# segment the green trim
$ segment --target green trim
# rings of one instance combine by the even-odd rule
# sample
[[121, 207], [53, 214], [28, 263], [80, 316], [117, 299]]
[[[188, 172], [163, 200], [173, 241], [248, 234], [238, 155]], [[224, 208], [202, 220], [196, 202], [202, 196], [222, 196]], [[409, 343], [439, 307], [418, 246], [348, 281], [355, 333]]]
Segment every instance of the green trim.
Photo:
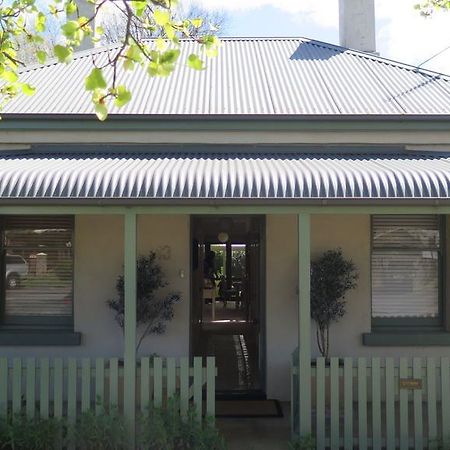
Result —
[[298, 311], [298, 322], [299, 326], [298, 339], [298, 350], [299, 372], [298, 380], [299, 384], [299, 432], [301, 436], [311, 434], [311, 388], [309, 383], [304, 380], [311, 380], [311, 329], [310, 306], [310, 269], [311, 247], [311, 226], [309, 214], [298, 214], [298, 281], [299, 291], [298, 300], [299, 304]]
[[35, 331], [31, 332], [17, 331], [0, 331], [0, 345], [3, 346], [77, 346], [81, 345], [81, 333], [77, 332], [65, 332]]
[[404, 331], [394, 331], [388, 332], [378, 331], [370, 333], [364, 333], [362, 336], [363, 345], [368, 346], [418, 346], [422, 347], [427, 346], [450, 346], [450, 333], [439, 331], [425, 331], [422, 329], [418, 329], [415, 331], [412, 330], [408, 332]]
[[450, 131], [450, 121], [447, 116], [426, 115], [418, 116], [386, 116], [382, 115], [366, 116], [345, 116], [341, 115], [331, 116], [318, 115], [288, 116], [259, 115], [255, 116], [232, 116], [228, 115], [218, 116], [167, 116], [143, 115], [117, 116], [111, 115], [106, 122], [99, 122], [94, 116], [70, 115], [13, 115], [3, 114], [0, 124], [0, 130], [11, 131], [113, 131], [117, 132], [130, 131], [188, 131], [192, 132], [207, 131], [312, 131], [320, 132], [329, 131]]
[[136, 244], [137, 225], [136, 216], [133, 212], [127, 212], [124, 219], [124, 301], [125, 305], [124, 324], [124, 412], [130, 431], [130, 448], [134, 448], [136, 404], [136, 296], [137, 283], [136, 266], [136, 261], [137, 257]]
[[256, 199], [251, 205], [243, 201], [235, 200], [233, 204], [223, 204], [210, 200], [201, 204], [193, 205], [186, 201], [184, 205], [168, 205], [171, 199], [167, 199], [164, 205], [144, 206], [126, 205], [126, 200], [122, 200], [125, 204], [121, 206], [98, 206], [98, 199], [95, 206], [68, 206], [69, 200], [65, 201], [66, 205], [44, 205], [0, 206], [0, 215], [65, 215], [69, 214], [76, 215], [123, 215], [129, 213], [140, 215], [178, 214], [191, 215], [208, 215], [212, 214], [219, 215], [255, 215], [278, 214], [333, 214], [337, 215], [342, 214], [348, 215], [393, 214], [397, 215], [406, 214], [450, 214], [450, 205], [435, 206], [428, 204], [412, 206], [402, 205], [395, 205], [387, 206], [383, 204], [360, 206], [338, 205], [309, 206], [298, 201], [296, 205], [287, 205], [280, 200], [278, 205], [264, 205]]

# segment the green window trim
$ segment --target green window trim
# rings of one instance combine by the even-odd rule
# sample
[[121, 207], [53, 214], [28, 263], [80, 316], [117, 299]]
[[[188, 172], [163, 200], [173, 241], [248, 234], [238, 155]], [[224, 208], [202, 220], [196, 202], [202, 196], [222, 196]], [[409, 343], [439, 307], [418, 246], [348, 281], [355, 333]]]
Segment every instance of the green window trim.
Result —
[[414, 331], [412, 330], [408, 331], [404, 330], [400, 331], [396, 330], [388, 331], [374, 331], [370, 333], [364, 333], [362, 336], [362, 343], [366, 346], [379, 346], [383, 347], [396, 346], [413, 346], [417, 347], [436, 346], [450, 346], [450, 333], [431, 329], [421, 329]]
[[23, 331], [16, 330], [14, 331], [2, 331], [0, 333], [0, 345], [3, 346], [77, 346], [81, 345], [81, 333], [68, 331], [54, 331], [54, 332], [45, 330]]

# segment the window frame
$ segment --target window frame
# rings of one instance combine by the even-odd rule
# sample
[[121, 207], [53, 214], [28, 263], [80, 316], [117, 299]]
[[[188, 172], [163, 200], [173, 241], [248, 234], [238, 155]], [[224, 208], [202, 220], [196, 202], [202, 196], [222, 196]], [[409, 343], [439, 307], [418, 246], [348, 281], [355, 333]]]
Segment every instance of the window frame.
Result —
[[[437, 250], [438, 256], [438, 317], [433, 318], [429, 317], [409, 317], [377, 318], [372, 316], [373, 308], [373, 269], [372, 264], [373, 260], [374, 246], [373, 238], [374, 216], [386, 216], [389, 214], [372, 214], [370, 218], [370, 299], [371, 323], [372, 331], [392, 332], [399, 331], [412, 331], [416, 330], [426, 332], [433, 332], [445, 330], [445, 321], [446, 309], [444, 300], [446, 295], [445, 279], [446, 261], [446, 216], [442, 215], [435, 215], [438, 217], [439, 247]], [[386, 250], [404, 252], [408, 252], [408, 249], [398, 248], [393, 247]], [[434, 247], [431, 251], [437, 251]], [[411, 248], [411, 253], [415, 250]]]
[[[7, 284], [6, 283], [6, 256], [8, 248], [5, 244], [5, 232], [8, 217], [19, 217], [36, 218], [37, 221], [42, 220], [42, 216], [35, 215], [13, 216], [6, 216], [4, 215], [0, 217], [0, 268], [1, 272], [0, 277], [0, 334], [6, 332], [17, 333], [21, 332], [34, 334], [32, 332], [46, 333], [73, 333], [74, 329], [74, 308], [75, 266], [75, 216], [71, 215], [49, 215], [45, 218], [66, 218], [70, 224], [71, 230], [71, 258], [72, 266], [71, 289], [72, 294], [71, 313], [69, 317], [61, 316], [49, 316], [45, 317], [29, 315], [29, 316], [18, 317], [13, 320], [9, 320], [5, 317], [6, 295]], [[2, 339], [0, 337], [0, 344]]]

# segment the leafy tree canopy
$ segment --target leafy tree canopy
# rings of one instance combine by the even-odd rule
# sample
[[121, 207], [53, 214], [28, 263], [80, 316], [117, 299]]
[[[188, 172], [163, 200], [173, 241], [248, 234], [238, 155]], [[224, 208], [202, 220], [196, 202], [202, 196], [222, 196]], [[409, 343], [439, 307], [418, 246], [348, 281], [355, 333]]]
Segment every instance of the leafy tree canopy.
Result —
[[450, 10], [450, 0], [427, 0], [422, 2], [415, 5], [415, 8], [419, 10], [423, 16], [429, 16], [433, 14], [433, 12], [440, 10]]
[[[107, 58], [97, 58], [93, 55], [93, 68], [85, 80], [85, 89], [91, 93], [97, 116], [102, 120], [106, 119], [111, 103], [120, 108], [130, 101], [132, 94], [126, 85], [118, 83], [118, 69], [132, 71], [138, 66], [144, 67], [149, 76], [167, 76], [172, 73], [180, 58], [180, 38], [191, 38], [200, 44], [198, 53], [191, 53], [182, 63], [195, 70], [203, 70], [205, 66], [204, 57], [214, 57], [218, 52], [219, 40], [214, 33], [198, 32], [206, 29], [202, 17], [183, 19], [177, 11], [178, 0], [82, 0], [91, 6], [92, 14], [84, 15], [79, 6], [75, 0], [51, 0], [49, 4], [43, 6], [36, 0], [14, 0], [0, 4], [0, 77], [2, 81], [0, 89], [1, 105], [18, 94], [33, 95], [36, 87], [20, 81], [19, 71], [24, 64], [18, 51], [18, 40], [36, 47], [36, 57], [41, 64], [45, 63], [49, 55], [54, 55], [60, 63], [70, 63], [75, 52], [85, 40], [89, 40], [94, 44], [101, 41], [104, 30], [99, 26], [94, 26], [97, 18], [105, 8], [114, 8], [120, 14], [126, 24], [123, 35], [116, 46], [109, 49]], [[47, 33], [53, 18], [57, 18], [63, 39], [48, 46]], [[112, 77], [105, 76], [106, 69], [111, 70]], [[145, 39], [149, 35], [159, 37], [151, 40]]]

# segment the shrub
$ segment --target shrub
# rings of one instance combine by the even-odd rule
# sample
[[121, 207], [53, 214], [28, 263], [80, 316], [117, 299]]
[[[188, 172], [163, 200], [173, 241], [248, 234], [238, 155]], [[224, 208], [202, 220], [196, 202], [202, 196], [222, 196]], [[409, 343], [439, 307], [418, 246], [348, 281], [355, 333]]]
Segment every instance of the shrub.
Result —
[[138, 444], [140, 450], [225, 450], [226, 447], [224, 439], [213, 425], [210, 420], [203, 421], [199, 420], [193, 409], [189, 410], [188, 414], [186, 419], [181, 418], [179, 411], [179, 402], [175, 399], [171, 399], [165, 408], [150, 408], [147, 414], [142, 416], [140, 422], [140, 428]]
[[[138, 340], [137, 349], [138, 349], [144, 338], [151, 334], [164, 334], [166, 327], [166, 322], [172, 320], [174, 313], [174, 305], [182, 299], [178, 293], [170, 293], [166, 295], [161, 295], [160, 290], [168, 285], [163, 270], [158, 261], [158, 257], [156, 252], [151, 251], [148, 256], [139, 256], [137, 263], [137, 280], [136, 305], [137, 324], [140, 328], [140, 336]], [[123, 331], [124, 325], [124, 314], [125, 310], [124, 297], [124, 278], [122, 275], [117, 278], [116, 286], [117, 298], [112, 300], [107, 301], [108, 306], [115, 312], [115, 319]]]
[[48, 419], [30, 418], [23, 414], [18, 414], [10, 417], [0, 423], [0, 448], [4, 449], [19, 450], [50, 450], [58, 448], [60, 441], [65, 434], [65, 429], [64, 422], [52, 418]]
[[331, 323], [339, 320], [345, 313], [345, 296], [348, 290], [355, 288], [358, 277], [353, 261], [344, 259], [341, 249], [326, 251], [318, 260], [311, 262], [311, 317], [317, 322], [317, 341], [320, 353], [328, 359], [329, 353], [329, 328]]
[[98, 415], [92, 410], [83, 413], [75, 425], [69, 427], [68, 434], [68, 443], [74, 446], [88, 449], [105, 450], [119, 450], [127, 448], [128, 436], [124, 418], [119, 414], [117, 410], [113, 410], [108, 413], [104, 412]]
[[292, 450], [312, 450], [316, 449], [316, 443], [314, 437], [311, 435], [307, 435], [299, 437], [298, 437], [291, 441], [288, 447]]

